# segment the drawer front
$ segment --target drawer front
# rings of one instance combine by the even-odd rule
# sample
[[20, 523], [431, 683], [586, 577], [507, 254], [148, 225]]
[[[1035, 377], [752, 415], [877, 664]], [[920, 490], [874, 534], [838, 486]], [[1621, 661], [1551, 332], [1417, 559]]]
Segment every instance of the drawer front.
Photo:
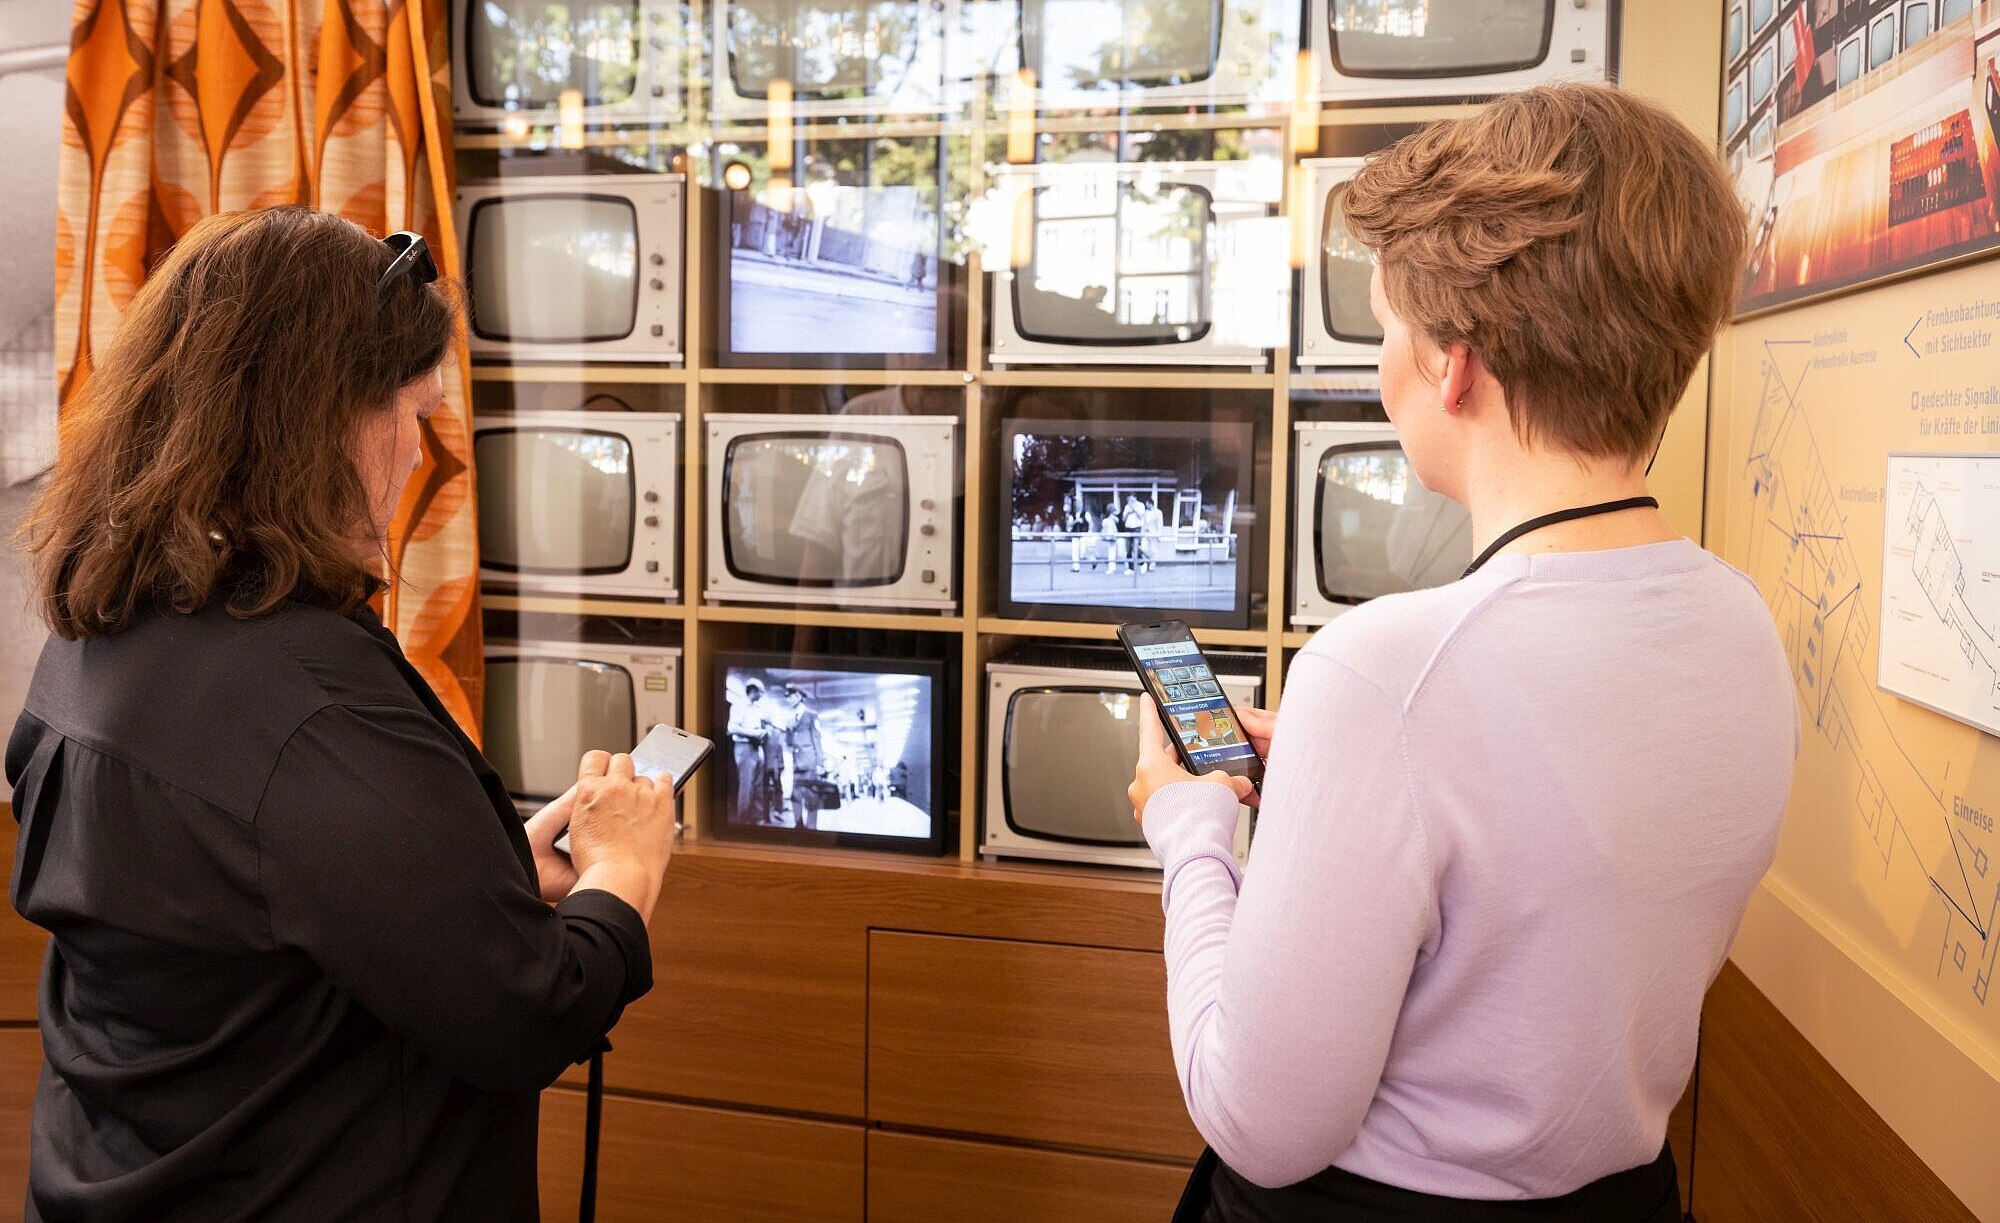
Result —
[[869, 939], [868, 1110], [869, 1120], [916, 1128], [991, 1135], [1047, 1144], [1193, 1160], [1203, 1145], [1187, 1116], [1173, 1068], [1167, 1027], [1163, 960], [1154, 953], [876, 931]]
[[[724, 1223], [860, 1223], [863, 1217], [864, 1140], [861, 1126], [823, 1123], [608, 1096], [603, 1110], [596, 1217], [605, 1223], [651, 1223], [663, 1219]], [[543, 1093], [538, 1171], [544, 1223], [574, 1223], [578, 1216], [586, 1097], [580, 1092], [557, 1087]]]
[[868, 1223], [1020, 1223], [1027, 1220], [1060, 1220], [1064, 1223], [1162, 1223], [1171, 1216], [1191, 1166], [1148, 1162], [877, 1131], [868, 1137]]

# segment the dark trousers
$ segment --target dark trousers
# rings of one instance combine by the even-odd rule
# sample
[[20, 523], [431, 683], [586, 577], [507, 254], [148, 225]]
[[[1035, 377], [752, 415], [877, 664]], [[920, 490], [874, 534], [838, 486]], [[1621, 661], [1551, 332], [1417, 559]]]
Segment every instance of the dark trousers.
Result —
[[1610, 1175], [1559, 1198], [1526, 1201], [1486, 1201], [1453, 1199], [1392, 1187], [1332, 1167], [1295, 1185], [1267, 1190], [1248, 1182], [1221, 1163], [1212, 1150], [1203, 1152], [1174, 1215], [1174, 1223], [1680, 1223], [1682, 1216], [1674, 1161], [1670, 1149], [1665, 1147], [1652, 1163]]

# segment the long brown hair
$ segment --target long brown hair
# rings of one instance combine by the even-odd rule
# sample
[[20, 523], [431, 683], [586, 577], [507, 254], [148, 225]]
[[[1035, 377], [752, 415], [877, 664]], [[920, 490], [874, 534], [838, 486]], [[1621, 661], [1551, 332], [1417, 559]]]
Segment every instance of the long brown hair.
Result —
[[297, 206], [211, 216], [192, 227], [146, 281], [77, 400], [67, 406], [57, 463], [22, 528], [42, 613], [56, 632], [71, 639], [116, 633], [149, 607], [189, 613], [219, 598], [239, 618], [266, 615], [288, 598], [351, 613], [377, 582], [355, 550], [355, 532], [368, 521], [368, 499], [350, 453], [357, 428], [371, 414], [391, 409], [397, 391], [439, 365], [454, 331], [454, 307], [439, 286], [400, 280], [378, 302], [376, 281], [394, 258], [393, 250], [345, 219]]

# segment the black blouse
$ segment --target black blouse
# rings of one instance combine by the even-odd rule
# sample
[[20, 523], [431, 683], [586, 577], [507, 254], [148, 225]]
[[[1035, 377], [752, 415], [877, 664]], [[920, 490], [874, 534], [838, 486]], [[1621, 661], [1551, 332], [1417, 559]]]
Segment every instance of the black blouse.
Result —
[[214, 607], [193, 615], [151, 615], [110, 638], [47, 642], [5, 756], [20, 828], [12, 898], [17, 911], [53, 934], [40, 989], [40, 1025], [45, 1054], [33, 1120], [28, 1220], [535, 1220], [538, 1092], [589, 1051], [652, 979], [647, 930], [631, 906], [606, 892], [580, 891], [552, 909], [539, 899], [530, 848], [501, 783], [377, 620], [295, 605], [248, 623]]

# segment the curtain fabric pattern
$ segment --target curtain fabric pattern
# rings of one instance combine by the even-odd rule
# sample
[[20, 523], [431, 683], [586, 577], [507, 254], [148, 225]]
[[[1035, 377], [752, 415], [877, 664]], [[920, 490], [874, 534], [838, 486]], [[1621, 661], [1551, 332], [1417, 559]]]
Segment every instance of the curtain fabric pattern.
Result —
[[[215, 212], [291, 204], [335, 212], [379, 235], [405, 228], [424, 234], [449, 278], [463, 271], [450, 211], [448, 14], [442, 0], [76, 0], [61, 151], [56, 276], [58, 376], [63, 403], [71, 403], [151, 267], [194, 222]], [[462, 726], [476, 736], [483, 684], [465, 348], [461, 341], [445, 365], [446, 406], [424, 426], [425, 460], [410, 481], [391, 532], [390, 553], [402, 579], [384, 595], [383, 619]]]

